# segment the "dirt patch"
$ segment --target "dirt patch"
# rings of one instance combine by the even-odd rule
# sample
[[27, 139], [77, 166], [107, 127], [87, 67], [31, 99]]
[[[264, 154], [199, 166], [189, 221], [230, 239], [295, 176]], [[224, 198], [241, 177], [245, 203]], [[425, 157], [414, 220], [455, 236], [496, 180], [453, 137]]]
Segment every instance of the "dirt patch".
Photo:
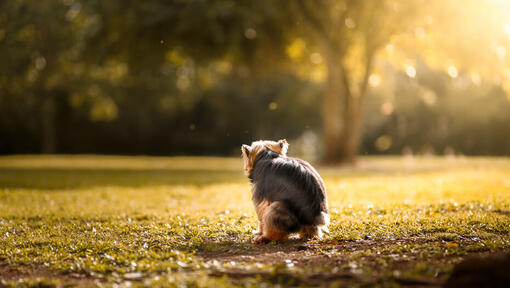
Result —
[[502, 254], [498, 253], [496, 254], [471, 256], [455, 266], [451, 276], [445, 284], [445, 287], [509, 287], [510, 283], [510, 276], [508, 272], [510, 271], [510, 253]]
[[336, 286], [344, 287], [345, 286], [356, 286], [361, 284], [368, 285], [375, 285], [379, 283], [388, 282], [398, 283], [402, 287], [441, 287], [443, 282], [439, 279], [432, 279], [416, 277], [392, 277], [388, 278], [380, 277], [369, 277], [346, 272], [338, 273], [325, 272], [317, 273], [310, 273], [302, 275], [288, 272], [280, 272], [276, 273], [266, 272], [254, 272], [230, 270], [228, 271], [214, 271], [208, 274], [214, 277], [222, 277], [226, 276], [235, 281], [241, 281], [247, 278], [254, 278], [264, 280], [269, 282], [281, 284], [285, 286], [309, 286], [313, 287]]
[[510, 216], [510, 211], [502, 210], [493, 210], [495, 211], [491, 211], [494, 213], [507, 216]]
[[[328, 286], [332, 285], [347, 286], [366, 284], [371, 285], [395, 283], [401, 286], [412, 287], [438, 287], [442, 285], [448, 276], [439, 267], [452, 266], [462, 258], [461, 256], [445, 255], [431, 259], [427, 256], [410, 253], [399, 253], [375, 255], [364, 255], [365, 250], [382, 251], [390, 245], [402, 247], [409, 243], [428, 245], [444, 245], [448, 242], [436, 239], [413, 237], [387, 239], [363, 239], [348, 241], [307, 242], [293, 239], [282, 243], [259, 245], [242, 244], [233, 242], [217, 243], [214, 250], [197, 250], [197, 256], [201, 257], [206, 261], [217, 261], [221, 263], [231, 263], [233, 268], [225, 268], [210, 272], [210, 276], [221, 277], [225, 276], [241, 283], [242, 279], [257, 278], [287, 286]], [[405, 273], [417, 269], [417, 265], [429, 262], [431, 260], [436, 264], [437, 272], [423, 272]], [[248, 269], [242, 269], [243, 265], [255, 264], [262, 264], [269, 269], [253, 269], [253, 265]], [[419, 269], [429, 269], [428, 265]], [[472, 240], [463, 240], [466, 244]]]
[[[394, 284], [406, 287], [439, 287], [445, 283], [453, 266], [464, 258], [470, 256], [487, 254], [488, 252], [434, 255], [417, 251], [392, 251], [393, 247], [404, 247], [411, 243], [440, 248], [461, 246], [475, 241], [468, 238], [457, 239], [457, 243], [447, 241], [437, 237], [432, 238], [416, 237], [404, 237], [402, 238], [376, 239], [372, 238], [354, 240], [306, 241], [291, 239], [282, 243], [273, 243], [265, 245], [258, 245], [233, 241], [211, 241], [201, 249], [197, 249], [197, 256], [210, 263], [219, 262], [219, 266], [215, 264], [200, 269], [211, 277], [226, 277], [235, 284], [257, 283], [263, 281], [284, 286], [309, 286], [313, 287], [338, 286], [390, 286]], [[27, 277], [33, 281], [39, 278], [58, 282], [57, 287], [74, 286], [83, 286], [87, 287], [99, 285], [106, 280], [85, 273], [79, 274], [75, 273], [65, 274], [41, 265], [9, 265], [0, 261], [0, 288], [6, 286], [8, 282], [16, 282]], [[182, 273], [195, 272], [188, 269]]]
[[210, 260], [214, 260], [222, 262], [258, 262], [266, 264], [276, 264], [291, 261], [297, 266], [336, 266], [340, 263], [347, 260], [344, 256], [344, 252], [362, 251], [368, 249], [376, 250], [384, 247], [388, 245], [404, 245], [408, 243], [417, 243], [424, 244], [430, 242], [438, 242], [439, 240], [409, 237], [410, 238], [390, 239], [365, 239], [346, 241], [309, 242], [293, 239], [280, 243], [275, 243], [264, 245], [243, 245], [238, 243], [232, 242], [217, 243], [214, 250], [205, 249], [197, 251], [197, 255], [201, 257], [206, 261]]
[[58, 287], [75, 286], [88, 287], [97, 285], [101, 283], [101, 280], [84, 274], [70, 273], [72, 274], [64, 274], [46, 267], [39, 265], [9, 265], [5, 263], [0, 263], [0, 287], [8, 287], [7, 282], [17, 282], [26, 278], [33, 280], [38, 279], [43, 279], [51, 281], [49, 282], [58, 281], [55, 286]]

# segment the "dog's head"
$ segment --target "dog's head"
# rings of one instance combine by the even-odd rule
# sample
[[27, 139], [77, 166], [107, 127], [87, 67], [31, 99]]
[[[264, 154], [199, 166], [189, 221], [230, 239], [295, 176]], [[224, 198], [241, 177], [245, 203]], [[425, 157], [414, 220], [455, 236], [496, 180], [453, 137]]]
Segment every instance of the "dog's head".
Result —
[[254, 164], [255, 160], [259, 154], [267, 150], [270, 150], [282, 157], [286, 157], [287, 151], [289, 146], [286, 140], [285, 139], [274, 142], [276, 141], [262, 140], [252, 142], [251, 146], [247, 145], [242, 145], [241, 149], [244, 162], [244, 166], [245, 174], [249, 175]]

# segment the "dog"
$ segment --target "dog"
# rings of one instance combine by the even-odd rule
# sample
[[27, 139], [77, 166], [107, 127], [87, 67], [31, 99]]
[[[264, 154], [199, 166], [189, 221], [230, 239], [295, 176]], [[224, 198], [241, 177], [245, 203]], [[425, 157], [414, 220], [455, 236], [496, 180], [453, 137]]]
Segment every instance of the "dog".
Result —
[[273, 241], [284, 241], [291, 233], [299, 233], [300, 239], [308, 239], [322, 236], [322, 232], [327, 230], [329, 223], [328, 204], [325, 186], [318, 172], [306, 161], [296, 158], [287, 157], [288, 144], [285, 139], [277, 141], [262, 140], [254, 142], [250, 145], [242, 145], [242, 155], [244, 162], [244, 170], [252, 185], [252, 198], [259, 222], [258, 229], [255, 233], [254, 243], [267, 243]]

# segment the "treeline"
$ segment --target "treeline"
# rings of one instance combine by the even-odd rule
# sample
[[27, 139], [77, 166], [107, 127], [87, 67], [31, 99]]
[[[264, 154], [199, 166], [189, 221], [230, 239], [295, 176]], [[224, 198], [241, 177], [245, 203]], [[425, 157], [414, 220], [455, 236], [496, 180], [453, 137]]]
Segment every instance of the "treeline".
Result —
[[[290, 29], [290, 18], [270, 1], [256, 4], [246, 0], [235, 4], [229, 1], [105, 1], [49, 0], [31, 1], [5, 0], [0, 3], [0, 154], [35, 153], [85, 153], [183, 155], [238, 155], [240, 144], [263, 138], [267, 139], [288, 138], [295, 152], [322, 155], [324, 123], [322, 101], [326, 82], [324, 78], [324, 61], [310, 44], [306, 49], [306, 62], [296, 64], [298, 29]], [[386, 70], [371, 81], [366, 100], [361, 148], [360, 154], [397, 153], [459, 153], [473, 155], [510, 155], [510, 101], [500, 86], [482, 78], [477, 80], [462, 70], [453, 78], [444, 72], [432, 69], [425, 64], [417, 65], [415, 78], [386, 63]], [[264, 18], [258, 17], [260, 9], [264, 9]], [[304, 77], [309, 68], [311, 77]]]

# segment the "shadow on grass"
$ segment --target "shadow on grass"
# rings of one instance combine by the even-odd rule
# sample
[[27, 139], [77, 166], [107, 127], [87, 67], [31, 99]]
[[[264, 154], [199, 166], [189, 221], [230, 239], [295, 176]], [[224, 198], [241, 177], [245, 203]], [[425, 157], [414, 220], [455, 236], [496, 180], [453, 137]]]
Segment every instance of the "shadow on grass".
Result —
[[[296, 239], [291, 239], [281, 243], [273, 243], [265, 245], [260, 245], [230, 241], [210, 243], [205, 245], [197, 250], [197, 255], [210, 263], [218, 262], [230, 264], [232, 266], [216, 268], [212, 267], [209, 276], [218, 277], [227, 277], [235, 282], [243, 283], [246, 279], [256, 279], [262, 281], [285, 286], [310, 286], [315, 287], [332, 286], [357, 286], [362, 283], [372, 286], [381, 285], [385, 286], [389, 283], [405, 286], [440, 287], [444, 278], [417, 276], [389, 276], [383, 272], [394, 268], [403, 269], [411, 269], [415, 263], [411, 262], [401, 263], [393, 263], [391, 267], [376, 267], [376, 262], [372, 263], [371, 271], [379, 271], [375, 273], [361, 273], [359, 269], [355, 271], [344, 268], [353, 261], [352, 257], [339, 253], [334, 256], [322, 254], [322, 247], [332, 243], [328, 242], [312, 242]], [[378, 245], [372, 240], [362, 244], [348, 240], [334, 242], [339, 248], [353, 244], [360, 244], [362, 249]], [[264, 265], [249, 268], [245, 267], [247, 263], [258, 263]], [[293, 270], [294, 265], [301, 267], [301, 269]], [[322, 267], [315, 270], [314, 267]]]
[[144, 170], [122, 169], [55, 169], [39, 168], [35, 169], [7, 168], [0, 168], [0, 188], [7, 188], [60, 189], [87, 188], [101, 186], [138, 187], [147, 186], [184, 185], [194, 185], [199, 186], [213, 184], [247, 182], [241, 171], [203, 170], [148, 169]]
[[[172, 168], [150, 169], [135, 169], [130, 167], [113, 169], [109, 168], [102, 169], [80, 168], [49, 168], [45, 167], [37, 168], [20, 168], [11, 167], [7, 168], [0, 168], [0, 188], [14, 189], [18, 188], [41, 189], [69, 189], [86, 188], [102, 186], [134, 187], [176, 185], [193, 185], [200, 186], [213, 184], [236, 183], [248, 183], [241, 168], [237, 171], [229, 169], [176, 169]], [[449, 170], [445, 168], [416, 167], [409, 170], [404, 167], [394, 167], [376, 168], [372, 167], [354, 168], [330, 168], [326, 167], [319, 170], [324, 179], [333, 178], [339, 178], [346, 179], [354, 177], [373, 177], [403, 175], [436, 173]]]
[[250, 258], [250, 257], [273, 253], [288, 253], [298, 251], [303, 251], [309, 249], [309, 247], [306, 240], [296, 239], [289, 239], [280, 243], [272, 242], [268, 244], [254, 244], [250, 242], [241, 242], [233, 240], [231, 241], [217, 241], [205, 242], [196, 249], [197, 255], [204, 258], [204, 260], [219, 260], [230, 261], [229, 258]]

